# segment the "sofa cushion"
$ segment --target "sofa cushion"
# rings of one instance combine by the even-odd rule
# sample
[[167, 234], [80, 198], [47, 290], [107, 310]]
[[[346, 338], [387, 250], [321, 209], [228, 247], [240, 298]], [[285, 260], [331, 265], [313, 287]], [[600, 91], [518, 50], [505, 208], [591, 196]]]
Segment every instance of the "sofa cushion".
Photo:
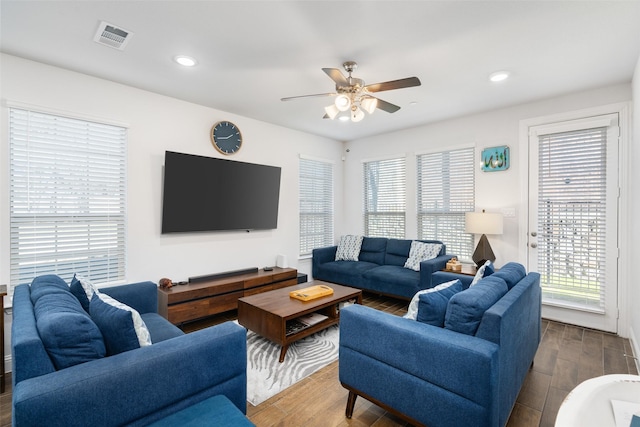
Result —
[[373, 263], [380, 265], [384, 264], [385, 255], [387, 243], [388, 238], [374, 237], [364, 237], [362, 243], [359, 256], [359, 260], [362, 261]]
[[362, 276], [365, 289], [398, 296], [403, 298], [410, 299], [421, 289], [420, 284], [420, 273], [400, 266], [388, 265], [382, 265], [366, 271]]
[[475, 335], [483, 315], [485, 311], [494, 304], [507, 293], [508, 289], [506, 282], [494, 274], [479, 281], [476, 285], [454, 295], [450, 299], [447, 308], [445, 318], [445, 328], [468, 335]]
[[54, 293], [69, 293], [69, 286], [63, 279], [56, 275], [49, 275], [37, 276], [32, 282], [30, 286], [30, 295], [31, 301], [34, 306], [41, 296]]
[[526, 271], [523, 265], [515, 262], [510, 262], [494, 273], [495, 276], [501, 278], [507, 283], [508, 289], [512, 289], [516, 284], [526, 276]]
[[343, 260], [348, 261], [358, 261], [362, 243], [363, 239], [363, 236], [353, 235], [345, 235], [341, 237], [337, 248], [335, 261]]
[[404, 266], [409, 255], [412, 240], [388, 239], [385, 260], [384, 264], [403, 267]]
[[444, 327], [446, 313], [449, 300], [456, 294], [463, 290], [462, 284], [458, 279], [448, 286], [440, 285], [433, 289], [440, 288], [434, 292], [427, 292], [419, 296], [418, 311], [416, 320], [420, 322], [429, 324], [438, 327]]
[[96, 288], [90, 281], [83, 277], [75, 273], [69, 288], [72, 294], [78, 299], [80, 303], [87, 313], [89, 313], [90, 307], [90, 302], [96, 289]]
[[106, 353], [101, 332], [84, 310], [77, 299], [69, 292], [63, 292], [41, 295], [35, 304], [34, 311], [38, 332], [48, 354], [57, 370], [104, 357]]
[[184, 332], [157, 313], [145, 313], [140, 315], [145, 324], [149, 332], [150, 338], [152, 343], [156, 343], [179, 336], [184, 335]]
[[479, 282], [482, 278], [487, 277], [494, 273], [495, 272], [492, 264], [490, 260], [487, 260], [482, 266], [478, 268], [476, 273], [470, 285], [471, 286], [473, 286]]
[[136, 310], [121, 303], [107, 295], [99, 292], [95, 292], [90, 303], [90, 309], [91, 317], [98, 326], [104, 338], [107, 354], [112, 355], [131, 350], [145, 346], [151, 345], [150, 333], [140, 315]]
[[441, 249], [442, 244], [428, 243], [417, 241], [412, 241], [411, 243], [409, 255], [404, 265], [405, 268], [409, 268], [415, 271], [420, 271], [420, 262], [432, 259], [437, 257]]
[[381, 266], [377, 265], [379, 264], [361, 261], [331, 261], [317, 266], [317, 275], [322, 280], [334, 283], [363, 288], [365, 281], [362, 275], [367, 271]]

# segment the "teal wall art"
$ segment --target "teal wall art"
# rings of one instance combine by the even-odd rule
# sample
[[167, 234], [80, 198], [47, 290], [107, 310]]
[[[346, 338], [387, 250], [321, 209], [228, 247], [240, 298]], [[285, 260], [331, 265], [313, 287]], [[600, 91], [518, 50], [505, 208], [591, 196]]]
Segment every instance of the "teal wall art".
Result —
[[508, 170], [510, 162], [509, 146], [499, 146], [497, 147], [484, 148], [481, 154], [482, 166], [482, 170], [488, 172]]

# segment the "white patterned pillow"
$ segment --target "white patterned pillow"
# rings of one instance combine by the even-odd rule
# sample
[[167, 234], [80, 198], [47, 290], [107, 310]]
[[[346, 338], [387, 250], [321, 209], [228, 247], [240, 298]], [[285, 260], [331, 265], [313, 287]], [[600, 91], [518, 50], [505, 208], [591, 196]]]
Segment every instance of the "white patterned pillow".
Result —
[[485, 270], [492, 265], [491, 260], [487, 260], [482, 266], [478, 268], [470, 287], [475, 285], [476, 284], [484, 277], [485, 277]]
[[412, 241], [408, 259], [403, 267], [418, 271], [420, 270], [420, 262], [428, 260], [437, 257], [442, 247], [442, 244], [428, 243], [416, 241]]
[[358, 261], [359, 254], [360, 252], [363, 239], [363, 236], [353, 235], [345, 235], [340, 237], [340, 241], [337, 248], [335, 260]]

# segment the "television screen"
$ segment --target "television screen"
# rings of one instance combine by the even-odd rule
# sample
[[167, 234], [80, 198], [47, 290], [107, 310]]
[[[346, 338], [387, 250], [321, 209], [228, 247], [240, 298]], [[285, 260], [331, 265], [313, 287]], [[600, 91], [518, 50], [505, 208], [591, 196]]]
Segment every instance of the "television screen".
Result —
[[280, 185], [281, 167], [276, 167], [166, 151], [165, 158], [163, 196], [162, 233], [206, 231], [275, 229], [277, 225]]

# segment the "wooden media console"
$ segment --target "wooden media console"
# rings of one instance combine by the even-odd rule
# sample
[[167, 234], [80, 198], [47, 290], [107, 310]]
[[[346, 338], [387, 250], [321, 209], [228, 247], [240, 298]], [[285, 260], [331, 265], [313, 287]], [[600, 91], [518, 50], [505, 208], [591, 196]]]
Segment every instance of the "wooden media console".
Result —
[[175, 285], [169, 289], [158, 289], [158, 312], [172, 323], [177, 325], [227, 311], [237, 309], [238, 305], [238, 299], [247, 296], [276, 289], [297, 285], [297, 270], [292, 268], [281, 268], [275, 267], [270, 271], [259, 270], [256, 272], [246, 273], [181, 285]]

